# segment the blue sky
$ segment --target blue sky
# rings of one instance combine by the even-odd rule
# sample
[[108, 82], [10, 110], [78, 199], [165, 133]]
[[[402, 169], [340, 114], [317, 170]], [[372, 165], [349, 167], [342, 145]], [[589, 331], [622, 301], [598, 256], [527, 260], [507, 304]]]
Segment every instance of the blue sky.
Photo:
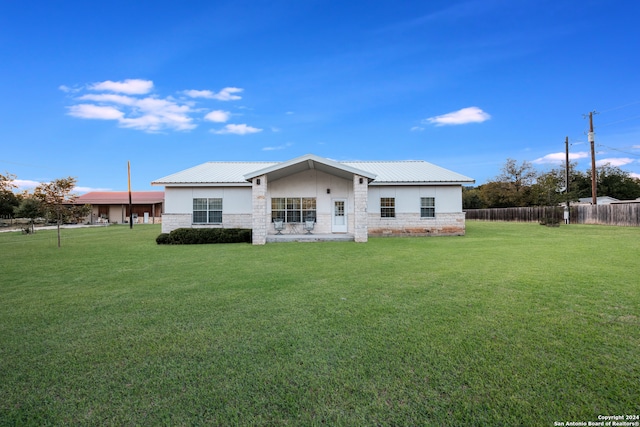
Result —
[[569, 136], [571, 156], [583, 171], [590, 167], [587, 112], [594, 111], [597, 162], [610, 162], [640, 178], [640, 2], [603, 0], [362, 1], [190, 1], [178, 3], [158, 0], [97, 2], [7, 1], [0, 3], [0, 76], [2, 84], [0, 103], [0, 172], [13, 173], [23, 187], [66, 176], [76, 176], [80, 193], [92, 190], [127, 190], [127, 161], [131, 162], [133, 190], [163, 190], [149, 185], [151, 181], [209, 160], [282, 161], [310, 153], [338, 160], [385, 160], [422, 159], [472, 177], [479, 185], [498, 175], [507, 158], [532, 161], [538, 170], [548, 170], [564, 159], [565, 137]]

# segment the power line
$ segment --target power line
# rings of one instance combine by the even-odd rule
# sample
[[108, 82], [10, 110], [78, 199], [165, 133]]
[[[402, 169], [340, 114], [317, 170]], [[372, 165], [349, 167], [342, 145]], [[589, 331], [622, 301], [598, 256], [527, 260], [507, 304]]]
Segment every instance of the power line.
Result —
[[637, 157], [640, 157], [640, 154], [636, 153], [632, 153], [615, 148], [607, 146], [603, 144], [597, 144], [598, 146], [607, 148], [611, 150], [617, 151], [625, 154]]
[[613, 111], [635, 105], [640, 104], [640, 101], [636, 101], [634, 102], [616, 107], [611, 108], [607, 110], [601, 111], [601, 113], [606, 113], [612, 111]]
[[630, 117], [623, 119], [607, 123], [599, 125], [599, 127], [603, 127], [619, 123], [635, 119], [640, 118], [640, 114], [636, 116]]

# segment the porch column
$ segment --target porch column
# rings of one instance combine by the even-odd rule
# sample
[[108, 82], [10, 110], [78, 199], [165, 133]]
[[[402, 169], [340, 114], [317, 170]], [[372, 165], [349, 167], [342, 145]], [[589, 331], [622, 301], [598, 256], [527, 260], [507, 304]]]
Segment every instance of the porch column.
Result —
[[368, 216], [367, 212], [368, 196], [368, 178], [353, 174], [354, 196], [354, 238], [355, 242], [368, 242]]
[[262, 245], [266, 244], [267, 228], [267, 175], [262, 175], [252, 179], [252, 245]]

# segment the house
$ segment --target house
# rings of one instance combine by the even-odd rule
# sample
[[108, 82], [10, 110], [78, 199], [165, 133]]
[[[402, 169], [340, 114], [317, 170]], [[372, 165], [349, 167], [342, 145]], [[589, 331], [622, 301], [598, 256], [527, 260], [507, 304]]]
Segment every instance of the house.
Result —
[[[88, 204], [92, 206], [92, 212], [86, 221], [92, 224], [99, 223], [123, 223], [128, 222], [130, 217], [129, 204], [129, 192], [125, 191], [117, 192], [99, 192], [89, 192], [80, 196], [75, 199], [74, 204], [79, 205], [83, 205]], [[161, 221], [161, 216], [163, 211], [164, 197], [164, 191], [131, 191], [131, 208], [135, 222], [142, 223], [156, 223]]]
[[[619, 200], [615, 198], [608, 196], [598, 196], [596, 200], [597, 201], [597, 205], [604, 205], [619, 202]], [[590, 197], [586, 197], [584, 198], [579, 198], [578, 204], [592, 204], [594, 198]]]
[[252, 228], [253, 243], [258, 245], [276, 240], [275, 236], [281, 234], [303, 234], [305, 225], [312, 224], [314, 234], [347, 236], [358, 242], [366, 242], [369, 235], [463, 235], [465, 231], [465, 215], [462, 210], [462, 185], [475, 183], [473, 179], [424, 161], [372, 161], [340, 162], [309, 154], [283, 162], [208, 162], [154, 181], [152, 185], [165, 187], [165, 209], [162, 222], [162, 232], [167, 233], [177, 228], [192, 227]]

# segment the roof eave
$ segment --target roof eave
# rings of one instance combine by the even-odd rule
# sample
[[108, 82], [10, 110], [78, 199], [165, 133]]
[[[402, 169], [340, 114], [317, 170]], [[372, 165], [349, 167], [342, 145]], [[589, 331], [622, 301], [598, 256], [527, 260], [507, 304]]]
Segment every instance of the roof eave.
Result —
[[[302, 156], [255, 171], [244, 175], [244, 178], [249, 181], [256, 177], [266, 175], [302, 164], [306, 163], [306, 169], [315, 169], [316, 167], [315, 162], [336, 170], [365, 177], [371, 182], [375, 179], [377, 175], [372, 173], [336, 162], [332, 160], [311, 154], [306, 155]], [[297, 173], [297, 169], [292, 173]]]
[[383, 186], [406, 185], [414, 186], [425, 185], [464, 185], [476, 183], [474, 179], [469, 181], [382, 181], [384, 182], [375, 181], [370, 184], [373, 186]]
[[164, 183], [156, 182], [152, 182], [151, 185], [169, 187], [250, 187], [251, 184], [247, 182], [168, 182]]

